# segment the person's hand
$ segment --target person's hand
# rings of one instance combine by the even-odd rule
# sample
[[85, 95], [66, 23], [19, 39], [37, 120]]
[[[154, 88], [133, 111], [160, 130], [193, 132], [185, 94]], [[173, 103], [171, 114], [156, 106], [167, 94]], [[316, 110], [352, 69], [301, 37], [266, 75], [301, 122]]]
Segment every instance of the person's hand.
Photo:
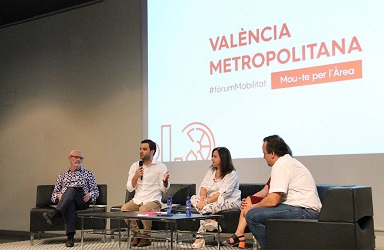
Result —
[[58, 194], [57, 197], [60, 202], [62, 195], [62, 194]]
[[137, 179], [140, 179], [141, 177], [142, 176], [143, 176], [144, 169], [141, 165], [139, 168], [138, 167], [135, 173], [135, 176], [133, 176]]
[[203, 209], [204, 206], [208, 204], [207, 201], [208, 200], [201, 200], [196, 204], [196, 208], [200, 210]]
[[243, 204], [245, 205], [242, 204], [241, 210], [244, 217], [245, 217], [246, 214], [252, 207], [253, 206], [247, 203]]
[[168, 182], [169, 176], [169, 170], [164, 174], [163, 178], [163, 182]]
[[89, 193], [85, 193], [84, 199], [83, 197], [84, 202], [88, 202], [89, 201], [91, 197]]
[[242, 198], [241, 207], [242, 210], [246, 208], [247, 204], [247, 202], [245, 198], [243, 200]]

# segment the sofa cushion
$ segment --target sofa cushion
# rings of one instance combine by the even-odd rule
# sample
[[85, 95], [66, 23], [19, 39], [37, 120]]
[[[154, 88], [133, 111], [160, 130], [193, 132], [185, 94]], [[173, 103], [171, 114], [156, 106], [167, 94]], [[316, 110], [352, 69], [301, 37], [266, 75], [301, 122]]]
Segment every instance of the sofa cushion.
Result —
[[172, 200], [173, 204], [176, 204], [185, 205], [187, 196], [191, 196], [196, 194], [196, 185], [194, 184], [171, 184], [169, 189], [167, 193], [163, 193], [162, 198], [162, 202], [166, 204], [168, 196], [172, 196]]
[[243, 199], [260, 191], [264, 188], [265, 184], [259, 183], [240, 183], [239, 188], [241, 192], [241, 199]]

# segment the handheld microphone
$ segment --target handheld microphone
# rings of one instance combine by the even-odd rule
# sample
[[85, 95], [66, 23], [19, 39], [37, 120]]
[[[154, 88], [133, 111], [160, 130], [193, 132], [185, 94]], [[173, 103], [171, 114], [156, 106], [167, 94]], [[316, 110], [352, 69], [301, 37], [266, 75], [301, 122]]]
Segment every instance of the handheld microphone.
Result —
[[[139, 166], [142, 167], [143, 165], [143, 161], [141, 159], [139, 162]], [[141, 180], [143, 180], [143, 174], [141, 177]]]

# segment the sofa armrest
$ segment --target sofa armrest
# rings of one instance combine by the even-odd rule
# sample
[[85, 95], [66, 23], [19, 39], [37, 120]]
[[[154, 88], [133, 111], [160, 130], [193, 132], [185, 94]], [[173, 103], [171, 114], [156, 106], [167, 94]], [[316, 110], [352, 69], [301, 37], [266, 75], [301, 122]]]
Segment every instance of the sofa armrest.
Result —
[[90, 206], [89, 204], [89, 208], [105, 208], [108, 206], [106, 205], [96, 205], [98, 204], [95, 205], [91, 204]]
[[122, 205], [114, 205], [116, 206], [112, 206], [111, 205], [110, 212], [116, 212], [121, 211], [121, 209]]
[[[178, 213], [179, 206], [180, 207], [183, 205], [179, 204], [172, 204], [172, 213], [174, 214]], [[160, 211], [165, 212], [166, 212], [168, 207], [167, 204], [163, 203], [161, 208]]]
[[39, 185], [37, 186], [36, 199], [36, 207], [44, 207], [54, 205], [54, 204], [51, 200], [52, 193], [54, 189], [54, 185]]
[[97, 187], [98, 185], [99, 192], [99, 196], [96, 200], [96, 205], [107, 205], [107, 185], [105, 184], [98, 184]]
[[269, 219], [266, 224], [266, 245], [267, 249], [375, 249], [375, 242], [373, 228], [373, 219], [369, 218], [364, 229], [361, 229], [357, 223], [335, 222], [320, 222], [316, 220], [302, 219]]
[[353, 239], [355, 234], [355, 228], [353, 224], [349, 223], [321, 223], [316, 220], [292, 219], [271, 219], [267, 221], [266, 228], [266, 245], [267, 249], [344, 249], [355, 249], [355, 243], [349, 239]]
[[351, 223], [356, 222], [365, 217], [373, 217], [373, 211], [372, 194], [371, 187], [355, 186], [344, 187], [340, 186], [341, 187], [333, 187], [329, 188], [326, 194], [323, 202], [321, 211], [319, 217], [319, 221], [326, 222], [349, 222]]

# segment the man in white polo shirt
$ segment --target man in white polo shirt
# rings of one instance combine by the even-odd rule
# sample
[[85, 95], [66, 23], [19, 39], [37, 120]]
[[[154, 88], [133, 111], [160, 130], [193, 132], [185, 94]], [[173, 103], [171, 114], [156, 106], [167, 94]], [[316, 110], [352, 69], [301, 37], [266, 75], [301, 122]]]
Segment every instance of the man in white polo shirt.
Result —
[[308, 169], [296, 159], [292, 158], [290, 149], [283, 139], [276, 135], [265, 137], [262, 148], [264, 156], [268, 166], [272, 167], [270, 187], [268, 195], [261, 201], [253, 205], [249, 210], [245, 212], [248, 225], [254, 237], [256, 238], [262, 249], [266, 249], [266, 238], [265, 233], [266, 221], [273, 218], [288, 219], [317, 219], [321, 208], [321, 204], [314, 179]]

